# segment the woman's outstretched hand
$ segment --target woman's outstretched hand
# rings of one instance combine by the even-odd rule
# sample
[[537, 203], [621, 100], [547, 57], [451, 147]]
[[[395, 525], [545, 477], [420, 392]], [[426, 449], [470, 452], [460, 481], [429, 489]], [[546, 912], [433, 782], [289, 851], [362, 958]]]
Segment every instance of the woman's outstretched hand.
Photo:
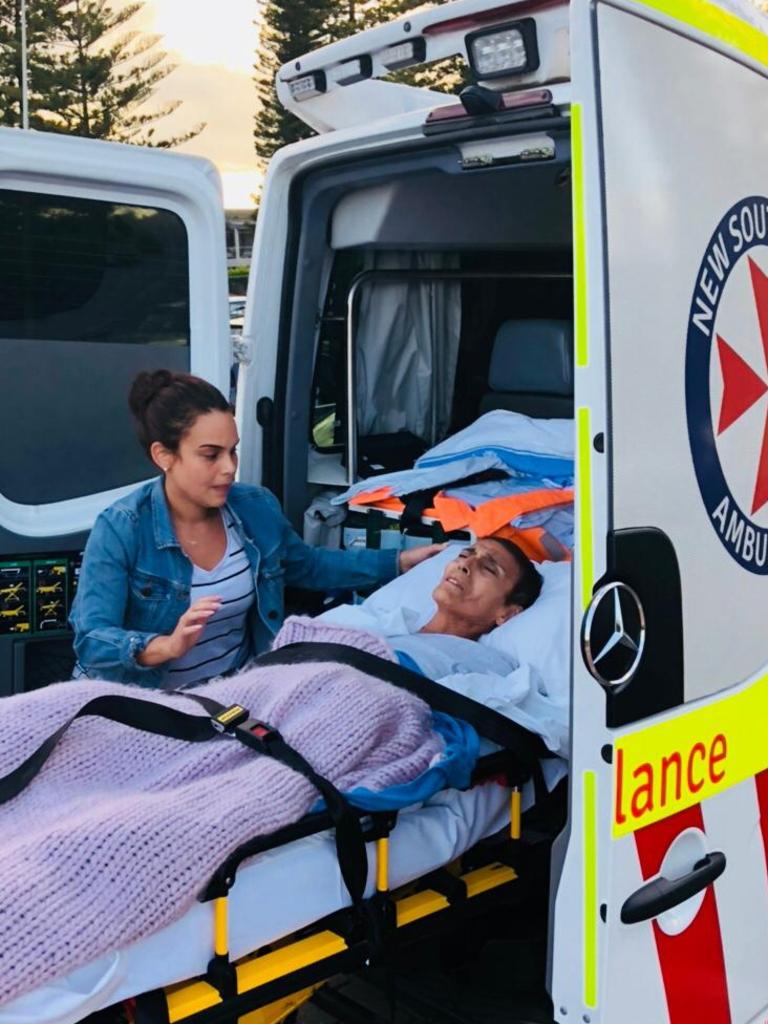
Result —
[[218, 596], [207, 596], [196, 601], [180, 617], [172, 634], [154, 637], [136, 659], [139, 664], [146, 667], [156, 666], [182, 657], [196, 644], [209, 618], [220, 608], [222, 598]]
[[421, 546], [407, 549], [400, 552], [398, 565], [400, 573], [404, 573], [418, 564], [437, 554], [442, 551], [448, 546], [446, 541], [446, 543]]

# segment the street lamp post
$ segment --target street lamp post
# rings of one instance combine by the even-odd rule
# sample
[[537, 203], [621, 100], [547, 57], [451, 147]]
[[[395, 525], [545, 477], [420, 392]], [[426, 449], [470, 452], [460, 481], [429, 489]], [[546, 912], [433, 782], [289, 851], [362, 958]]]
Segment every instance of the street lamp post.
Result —
[[26, 0], [21, 0], [20, 11], [21, 45], [21, 102], [22, 128], [29, 129], [28, 90], [27, 44]]

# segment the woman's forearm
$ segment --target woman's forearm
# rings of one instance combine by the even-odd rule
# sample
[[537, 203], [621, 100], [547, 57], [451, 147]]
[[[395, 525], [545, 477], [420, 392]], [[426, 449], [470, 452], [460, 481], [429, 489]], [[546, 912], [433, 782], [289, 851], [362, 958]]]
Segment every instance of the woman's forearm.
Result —
[[172, 646], [172, 637], [165, 635], [160, 635], [152, 639], [136, 657], [137, 663], [145, 667], [154, 667], [163, 664], [176, 656], [171, 648]]

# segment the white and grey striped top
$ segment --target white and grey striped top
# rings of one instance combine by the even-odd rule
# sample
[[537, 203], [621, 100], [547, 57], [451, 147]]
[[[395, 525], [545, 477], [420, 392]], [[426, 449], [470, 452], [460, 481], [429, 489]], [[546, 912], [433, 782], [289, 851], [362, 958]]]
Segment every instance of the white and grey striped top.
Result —
[[237, 665], [247, 639], [246, 630], [246, 615], [254, 600], [255, 588], [249, 562], [240, 537], [231, 519], [225, 523], [227, 536], [227, 546], [221, 561], [209, 571], [194, 565], [192, 578], [190, 605], [202, 597], [216, 594], [222, 597], [221, 606], [206, 624], [197, 643], [183, 657], [167, 662], [164, 683], [170, 690], [199, 683], [226, 672]]

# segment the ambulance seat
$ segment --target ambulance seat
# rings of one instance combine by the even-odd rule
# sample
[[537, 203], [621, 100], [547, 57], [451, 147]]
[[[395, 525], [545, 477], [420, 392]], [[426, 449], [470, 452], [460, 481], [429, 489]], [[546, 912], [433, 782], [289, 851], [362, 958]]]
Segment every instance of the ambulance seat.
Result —
[[507, 320], [499, 326], [493, 345], [488, 376], [488, 390], [480, 400], [479, 414], [498, 409], [504, 409], [539, 418], [573, 418], [573, 326], [570, 321], [549, 319]]

